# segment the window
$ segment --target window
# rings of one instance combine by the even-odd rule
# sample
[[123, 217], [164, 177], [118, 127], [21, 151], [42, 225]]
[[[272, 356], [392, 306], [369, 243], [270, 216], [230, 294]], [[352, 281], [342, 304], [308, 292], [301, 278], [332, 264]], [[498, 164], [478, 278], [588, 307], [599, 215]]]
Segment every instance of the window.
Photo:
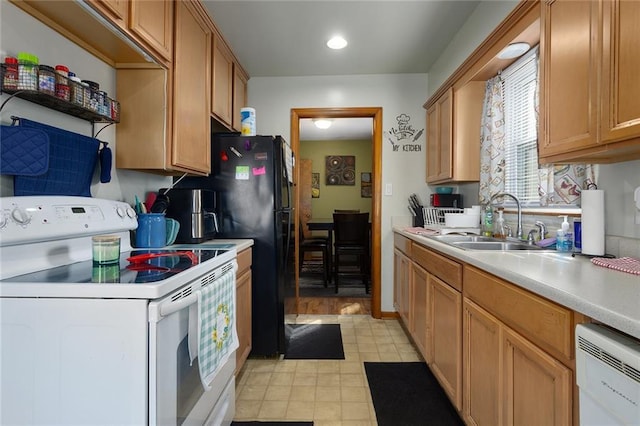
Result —
[[[516, 195], [523, 205], [534, 206], [540, 205], [538, 190], [537, 124], [536, 109], [537, 100], [538, 56], [538, 47], [535, 47], [501, 73], [504, 94], [505, 172], [505, 191]], [[506, 197], [505, 202], [511, 200]]]

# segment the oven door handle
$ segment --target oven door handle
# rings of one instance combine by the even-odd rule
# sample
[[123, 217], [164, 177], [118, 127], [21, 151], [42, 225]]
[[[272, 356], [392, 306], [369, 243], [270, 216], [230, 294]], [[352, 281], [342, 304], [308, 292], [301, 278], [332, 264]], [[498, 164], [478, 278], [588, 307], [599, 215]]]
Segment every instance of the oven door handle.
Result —
[[162, 304], [159, 307], [160, 318], [166, 317], [191, 305], [197, 302], [198, 295], [198, 291], [178, 301], [174, 302], [170, 302]]

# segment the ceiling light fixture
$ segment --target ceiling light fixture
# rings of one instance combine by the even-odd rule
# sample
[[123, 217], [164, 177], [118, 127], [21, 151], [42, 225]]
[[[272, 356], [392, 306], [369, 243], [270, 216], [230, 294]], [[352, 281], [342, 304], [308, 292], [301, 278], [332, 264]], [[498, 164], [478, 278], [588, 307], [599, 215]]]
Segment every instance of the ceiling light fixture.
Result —
[[329, 48], [334, 49], [342, 49], [346, 47], [348, 43], [347, 42], [343, 37], [339, 36], [334, 36], [326, 43]]
[[530, 49], [530, 45], [525, 42], [519, 42], [515, 43], [512, 43], [506, 46], [503, 50], [498, 53], [497, 57], [500, 59], [511, 59], [516, 58], [521, 56], [525, 53]]
[[330, 120], [326, 119], [316, 119], [314, 120], [313, 120], [316, 127], [320, 129], [328, 129], [332, 124], [332, 122]]

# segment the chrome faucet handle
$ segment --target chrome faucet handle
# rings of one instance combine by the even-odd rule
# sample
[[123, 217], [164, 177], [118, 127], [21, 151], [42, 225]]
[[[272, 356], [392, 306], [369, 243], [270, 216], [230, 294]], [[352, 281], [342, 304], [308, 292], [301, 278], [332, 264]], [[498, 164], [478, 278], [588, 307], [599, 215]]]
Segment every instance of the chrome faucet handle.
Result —
[[505, 229], [507, 233], [507, 237], [513, 237], [513, 231], [510, 225], [509, 225], [505, 223], [504, 226]]
[[531, 229], [528, 234], [527, 241], [531, 244], [535, 243], [535, 234], [539, 231], [535, 229]]
[[540, 240], [542, 240], [546, 238], [547, 231], [546, 229], [546, 225], [541, 221], [537, 221], [533, 224], [538, 227], [539, 230]]

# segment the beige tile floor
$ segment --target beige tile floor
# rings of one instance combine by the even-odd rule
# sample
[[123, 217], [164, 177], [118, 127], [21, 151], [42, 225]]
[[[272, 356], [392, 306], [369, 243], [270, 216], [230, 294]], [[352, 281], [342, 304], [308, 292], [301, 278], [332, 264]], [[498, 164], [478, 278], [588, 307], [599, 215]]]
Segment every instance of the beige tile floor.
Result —
[[420, 357], [397, 320], [376, 320], [367, 315], [302, 315], [287, 317], [286, 323], [305, 323], [340, 324], [346, 360], [297, 360], [249, 358], [236, 379], [236, 409], [235, 420], [290, 421], [314, 421], [314, 426], [326, 426], [377, 425], [376, 419], [364, 368], [364, 361], [378, 362], [423, 361]]

